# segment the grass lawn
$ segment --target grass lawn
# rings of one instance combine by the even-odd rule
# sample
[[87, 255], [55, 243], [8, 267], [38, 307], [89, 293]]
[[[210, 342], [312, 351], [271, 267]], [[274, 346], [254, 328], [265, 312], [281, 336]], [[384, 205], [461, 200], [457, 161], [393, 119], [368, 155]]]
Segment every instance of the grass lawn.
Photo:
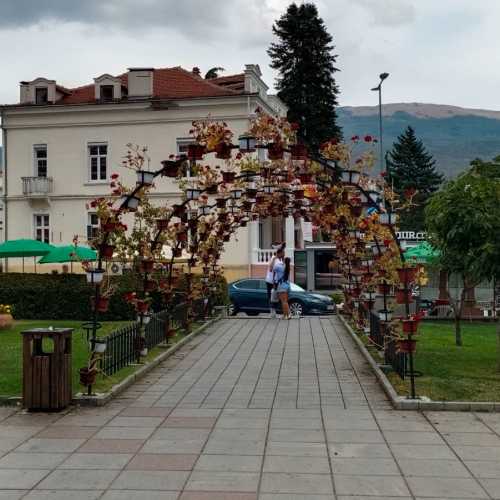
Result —
[[[417, 346], [417, 352], [415, 358], [415, 369], [422, 372], [424, 376], [416, 378], [417, 394], [439, 401], [500, 401], [500, 373], [496, 373], [497, 343], [494, 323], [475, 323], [463, 321], [462, 328], [463, 346], [458, 348], [455, 344], [454, 324], [450, 322], [422, 322], [420, 328], [421, 332]], [[402, 381], [395, 373], [390, 373], [389, 378], [400, 395], [405, 395], [409, 394], [409, 379]]]

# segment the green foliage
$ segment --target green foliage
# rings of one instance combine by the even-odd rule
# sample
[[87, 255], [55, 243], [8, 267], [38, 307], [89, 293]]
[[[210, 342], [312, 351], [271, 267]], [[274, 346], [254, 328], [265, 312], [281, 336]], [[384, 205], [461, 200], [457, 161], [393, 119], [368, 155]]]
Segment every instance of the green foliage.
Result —
[[421, 140], [418, 140], [412, 127], [408, 126], [404, 132], [398, 138], [391, 151], [387, 154], [386, 159], [389, 183], [393, 185], [394, 190], [402, 197], [408, 197], [404, 194], [409, 190], [414, 190], [418, 193], [414, 197], [415, 206], [402, 214], [400, 226], [402, 230], [422, 230], [424, 226], [424, 209], [429, 196], [437, 190], [443, 181], [443, 176], [435, 170], [435, 162], [432, 157], [426, 150]]
[[327, 31], [323, 21], [318, 15], [317, 7], [311, 3], [305, 3], [298, 6], [293, 2], [273, 26], [273, 32], [279, 39], [271, 44], [268, 53], [271, 58], [271, 67], [279, 71], [277, 82], [278, 96], [289, 108], [288, 119], [299, 124], [299, 138], [315, 151], [322, 142], [333, 137], [340, 138], [342, 134], [336, 122], [337, 118], [335, 109], [339, 91], [333, 75], [338, 69], [334, 66], [337, 58], [333, 53], [332, 37]]
[[[13, 307], [14, 317], [20, 319], [57, 319], [90, 320], [92, 316], [90, 302], [94, 289], [87, 283], [84, 275], [70, 274], [31, 274], [7, 273], [0, 275], [0, 303], [10, 303]], [[112, 283], [117, 286], [117, 290], [111, 298], [109, 308], [106, 313], [99, 313], [98, 317], [100, 321], [126, 320], [135, 318], [135, 310], [123, 300], [124, 293], [137, 289], [136, 277], [133, 273], [112, 278]], [[227, 302], [227, 284], [225, 279], [221, 278], [214, 293], [215, 304], [222, 304]], [[157, 311], [166, 308], [159, 295], [153, 294], [153, 310]], [[185, 288], [185, 280], [179, 285], [177, 301], [182, 302], [182, 292]], [[200, 279], [195, 275], [195, 280]]]
[[337, 305], [344, 302], [345, 298], [344, 299], [344, 294], [341, 292], [335, 292], [330, 295], [335, 304], [337, 304]]

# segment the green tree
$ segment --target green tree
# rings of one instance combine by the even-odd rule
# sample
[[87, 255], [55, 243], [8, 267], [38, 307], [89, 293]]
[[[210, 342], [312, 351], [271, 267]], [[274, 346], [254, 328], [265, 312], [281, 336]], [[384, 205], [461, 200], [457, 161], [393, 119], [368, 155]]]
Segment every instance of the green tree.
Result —
[[298, 6], [293, 2], [284, 14], [273, 24], [273, 33], [279, 39], [270, 45], [268, 52], [271, 58], [271, 67], [280, 71], [276, 81], [279, 97], [289, 108], [288, 119], [300, 125], [299, 138], [315, 152], [321, 143], [332, 138], [342, 138], [341, 130], [337, 123], [336, 107], [339, 90], [333, 75], [339, 70], [335, 66], [337, 55], [333, 55], [332, 37], [327, 31], [315, 5], [310, 3], [305, 3]]
[[424, 230], [424, 211], [426, 202], [431, 195], [438, 190], [444, 179], [443, 175], [436, 171], [434, 158], [427, 151], [421, 140], [417, 138], [413, 128], [409, 125], [404, 132], [399, 136], [391, 151], [386, 156], [386, 160], [389, 182], [393, 184], [394, 190], [401, 196], [406, 197], [409, 191], [416, 190], [414, 198], [415, 205], [408, 211], [402, 214], [401, 223], [401, 229]]
[[219, 72], [221, 72], [225, 71], [225, 69], [221, 67], [212, 67], [214, 68], [210, 68], [205, 75], [204, 79], [209, 79], [218, 78], [219, 76]]
[[[439, 266], [450, 274], [455, 273], [462, 277], [463, 287], [461, 294], [455, 299], [449, 296], [455, 318], [456, 344], [462, 346], [460, 320], [467, 289], [486, 279], [499, 282], [500, 278], [500, 171], [495, 165], [500, 166], [500, 157], [491, 162], [486, 163], [476, 159], [469, 170], [454, 180], [449, 182], [429, 199], [425, 212], [426, 223], [431, 243], [441, 251]], [[500, 322], [497, 328], [500, 349]], [[500, 369], [500, 350], [499, 351], [499, 371]]]

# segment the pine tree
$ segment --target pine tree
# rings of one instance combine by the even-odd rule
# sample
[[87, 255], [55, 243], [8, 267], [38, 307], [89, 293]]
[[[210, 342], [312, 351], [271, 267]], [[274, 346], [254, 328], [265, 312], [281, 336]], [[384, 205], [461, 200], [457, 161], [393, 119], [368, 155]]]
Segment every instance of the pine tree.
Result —
[[389, 183], [392, 183], [394, 189], [401, 197], [407, 197], [408, 191], [415, 190], [417, 193], [414, 198], [415, 207], [402, 214], [401, 229], [424, 230], [424, 208], [429, 197], [438, 190], [444, 179], [443, 175], [435, 170], [435, 161], [430, 153], [428, 153], [422, 141], [417, 138], [413, 128], [409, 125], [406, 130], [399, 136], [391, 151], [386, 156], [386, 160]]
[[300, 125], [299, 138], [315, 152], [321, 143], [332, 138], [341, 138], [341, 130], [337, 123], [337, 118], [335, 108], [339, 91], [333, 75], [339, 70], [334, 66], [337, 56], [333, 54], [332, 37], [327, 31], [323, 21], [318, 15], [318, 10], [314, 4], [305, 3], [297, 6], [294, 2], [273, 26], [273, 33], [278, 37], [278, 41], [271, 43], [268, 53], [271, 58], [271, 67], [280, 71], [276, 80], [278, 96], [289, 108], [288, 119]]

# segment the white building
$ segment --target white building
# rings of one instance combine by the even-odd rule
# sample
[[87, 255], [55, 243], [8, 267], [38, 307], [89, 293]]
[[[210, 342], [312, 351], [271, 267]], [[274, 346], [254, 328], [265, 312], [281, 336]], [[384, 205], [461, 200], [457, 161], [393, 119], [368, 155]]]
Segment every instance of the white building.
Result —
[[[4, 239], [35, 238], [55, 244], [70, 244], [75, 234], [85, 240], [97, 218], [86, 209], [86, 204], [97, 196], [108, 194], [110, 174], [118, 171], [126, 181], [134, 182], [133, 173], [119, 167], [128, 142], [147, 146], [152, 168], [160, 168], [160, 162], [173, 153], [185, 151], [189, 142], [189, 131], [192, 121], [208, 117], [226, 121], [236, 136], [247, 130], [250, 117], [258, 106], [271, 113], [284, 115], [287, 108], [274, 96], [269, 96], [258, 65], [246, 65], [243, 73], [209, 80], [201, 79], [198, 68], [188, 71], [179, 67], [159, 69], [147, 68], [131, 68], [120, 77], [107, 74], [96, 77], [93, 84], [71, 89], [65, 88], [53, 80], [42, 78], [20, 84], [20, 104], [1, 106], [4, 158], [4, 188], [3, 193]], [[291, 255], [295, 246], [295, 227], [293, 218], [284, 221], [276, 219], [252, 223], [239, 231], [237, 239], [227, 245], [223, 261], [230, 277], [261, 273], [272, 242], [286, 240]], [[170, 204], [179, 196], [177, 185], [166, 177], [158, 180], [154, 196]], [[9, 270], [19, 269], [19, 264], [10, 260]]]

